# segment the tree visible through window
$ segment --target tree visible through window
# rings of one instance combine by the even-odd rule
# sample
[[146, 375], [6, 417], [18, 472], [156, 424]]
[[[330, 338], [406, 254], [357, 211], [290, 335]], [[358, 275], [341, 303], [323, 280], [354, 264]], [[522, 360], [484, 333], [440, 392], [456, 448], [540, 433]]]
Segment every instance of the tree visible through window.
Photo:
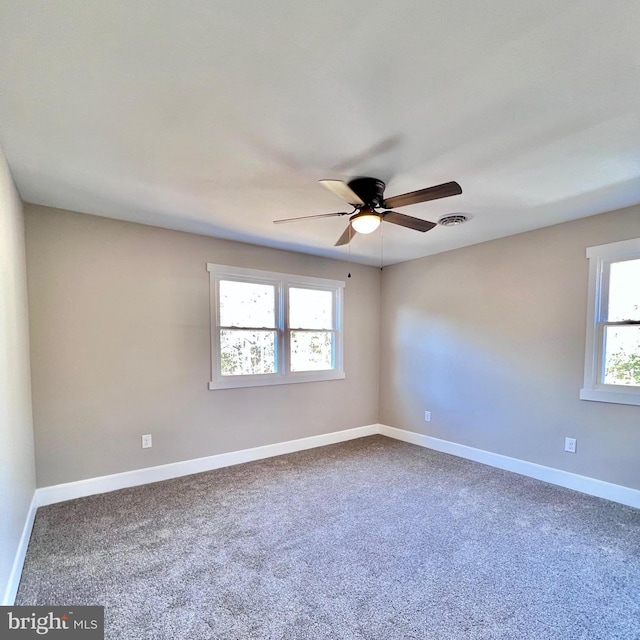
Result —
[[245, 386], [338, 379], [343, 378], [341, 314], [343, 282], [214, 265], [207, 265], [211, 275], [212, 313], [212, 389]]

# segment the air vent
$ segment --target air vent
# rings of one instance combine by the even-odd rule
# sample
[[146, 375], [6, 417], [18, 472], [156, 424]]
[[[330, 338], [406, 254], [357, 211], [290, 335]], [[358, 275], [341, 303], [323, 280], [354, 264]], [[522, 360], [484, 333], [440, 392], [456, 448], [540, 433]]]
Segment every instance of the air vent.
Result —
[[467, 215], [459, 214], [452, 214], [441, 217], [438, 221], [438, 224], [444, 226], [458, 226], [465, 223], [468, 219]]

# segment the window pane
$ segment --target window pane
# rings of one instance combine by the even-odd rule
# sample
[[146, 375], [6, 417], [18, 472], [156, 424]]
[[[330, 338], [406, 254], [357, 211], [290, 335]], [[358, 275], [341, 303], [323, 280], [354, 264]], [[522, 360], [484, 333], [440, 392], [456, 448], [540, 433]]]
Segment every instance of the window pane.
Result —
[[333, 293], [330, 291], [311, 289], [293, 288], [289, 288], [289, 324], [291, 328], [322, 329], [333, 329]]
[[640, 326], [607, 326], [605, 330], [604, 367], [605, 371], [604, 384], [640, 386]]
[[276, 339], [274, 331], [228, 330], [220, 330], [220, 358], [221, 374], [225, 376], [275, 373], [275, 345]]
[[333, 369], [332, 360], [332, 334], [328, 332], [291, 331], [290, 353], [291, 355], [290, 362], [291, 372], [322, 370], [328, 370]]
[[612, 322], [626, 320], [640, 320], [640, 259], [621, 261], [610, 264], [610, 278], [609, 297], [608, 320]]
[[220, 321], [221, 326], [254, 327], [275, 327], [275, 285], [220, 280], [219, 287]]

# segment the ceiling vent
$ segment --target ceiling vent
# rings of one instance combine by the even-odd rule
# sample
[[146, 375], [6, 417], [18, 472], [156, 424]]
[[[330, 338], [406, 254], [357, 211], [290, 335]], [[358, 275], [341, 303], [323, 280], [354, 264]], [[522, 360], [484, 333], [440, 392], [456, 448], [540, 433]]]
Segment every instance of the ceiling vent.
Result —
[[467, 222], [468, 216], [461, 214], [452, 214], [441, 217], [438, 221], [438, 224], [444, 226], [458, 226]]

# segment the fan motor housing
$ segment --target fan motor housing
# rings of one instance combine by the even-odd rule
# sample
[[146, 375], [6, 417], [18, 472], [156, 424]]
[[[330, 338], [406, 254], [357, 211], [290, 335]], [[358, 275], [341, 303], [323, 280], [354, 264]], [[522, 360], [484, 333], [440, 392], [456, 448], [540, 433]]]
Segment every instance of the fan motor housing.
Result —
[[348, 182], [349, 187], [368, 205], [372, 207], [382, 207], [384, 190], [386, 185], [383, 181], [374, 178], [366, 177], [359, 177]]

